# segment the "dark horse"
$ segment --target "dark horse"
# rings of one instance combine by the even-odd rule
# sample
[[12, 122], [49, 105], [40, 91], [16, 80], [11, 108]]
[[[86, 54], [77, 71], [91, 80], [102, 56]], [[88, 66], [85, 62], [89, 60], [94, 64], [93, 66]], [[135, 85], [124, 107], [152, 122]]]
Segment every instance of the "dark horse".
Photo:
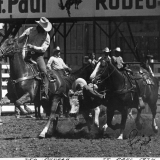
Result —
[[[53, 125], [49, 125], [56, 119], [56, 113], [58, 105], [61, 99], [62, 98], [63, 98], [67, 99], [67, 95], [70, 88], [71, 90], [74, 80], [80, 77], [81, 77], [87, 80], [92, 72], [93, 70], [91, 65], [90, 64], [86, 66], [83, 67], [77, 71], [66, 78], [67, 77], [62, 77], [58, 71], [49, 71], [48, 74], [49, 74], [55, 78], [56, 78], [56, 82], [54, 83], [50, 83], [49, 86], [49, 101], [41, 101], [40, 92], [41, 81], [39, 79], [39, 73], [37, 69], [37, 66], [26, 62], [23, 57], [22, 54], [22, 48], [19, 47], [17, 42], [14, 38], [10, 37], [4, 41], [0, 48], [0, 57], [9, 57], [10, 69], [10, 78], [13, 84], [12, 86], [13, 90], [8, 92], [13, 93], [16, 98], [15, 101], [15, 105], [21, 105], [30, 102], [34, 103], [35, 107], [35, 112], [37, 107], [39, 109], [41, 104], [48, 115], [50, 114], [50, 116], [47, 124], [45, 128], [40, 135], [40, 137], [45, 137], [45, 133], [47, 132], [47, 134], [51, 136], [53, 132]], [[48, 129], [49, 126], [49, 131]]]
[[[57, 113], [57, 109], [59, 104], [61, 101], [62, 98], [63, 100], [63, 107], [67, 108], [66, 106], [70, 107], [69, 106], [69, 102], [68, 91], [71, 89], [74, 82], [77, 78], [82, 78], [86, 80], [87, 81], [89, 81], [90, 74], [92, 73], [93, 69], [91, 64], [87, 64], [73, 73], [72, 73], [68, 76], [62, 76], [58, 71], [54, 70], [50, 71], [52, 76], [53, 73], [54, 77], [55, 78], [57, 79], [55, 83], [50, 84], [50, 88], [49, 95], [50, 99], [48, 103], [49, 106], [51, 106], [50, 115], [47, 123], [43, 130], [40, 134], [39, 137], [43, 138], [52, 136], [56, 128], [56, 124], [58, 119]], [[69, 108], [68, 109], [69, 111]]]
[[[106, 90], [106, 94], [107, 114], [107, 123], [109, 127], [115, 130], [116, 129], [120, 129], [120, 135], [117, 139], [123, 139], [123, 131], [124, 131], [128, 113], [128, 108], [136, 108], [138, 112], [137, 116], [135, 121], [138, 129], [141, 129], [142, 125], [140, 123], [140, 116], [142, 109], [139, 108], [138, 91], [137, 87], [141, 91], [139, 92], [143, 93], [143, 97], [144, 102], [148, 104], [151, 110], [153, 116], [152, 121], [152, 127], [154, 132], [158, 132], [158, 126], [156, 125], [156, 121], [155, 119], [157, 107], [156, 103], [158, 98], [158, 79], [152, 76], [144, 69], [140, 67], [135, 71], [134, 69], [133, 72], [133, 76], [136, 72], [139, 76], [140, 77], [136, 80], [138, 85], [135, 84], [135, 77], [129, 76], [127, 72], [125, 71], [119, 71], [113, 63], [111, 59], [108, 57], [103, 57], [98, 63], [95, 69], [91, 75], [91, 78], [95, 83], [98, 82], [101, 89]], [[118, 110], [121, 114], [122, 116], [121, 123], [119, 124], [112, 125], [112, 119], [114, 115], [114, 110]], [[152, 83], [149, 85], [145, 83], [145, 79], [140, 75], [140, 71], [141, 69]]]
[[[40, 98], [40, 84], [41, 82], [35, 78], [39, 75], [39, 73], [36, 66], [34, 66], [24, 61], [24, 59], [22, 55], [22, 48], [18, 45], [17, 40], [11, 37], [7, 38], [2, 44], [0, 48], [0, 57], [2, 58], [9, 57], [10, 69], [10, 79], [12, 87], [8, 87], [8, 91], [12, 96], [13, 94], [14, 104], [18, 106], [21, 105], [22, 105], [28, 102], [30, 102], [34, 103], [35, 107], [35, 115], [36, 117], [40, 117], [42, 115], [38, 114], [39, 113], [40, 113], [40, 107], [41, 103]], [[38, 109], [38, 113], [37, 112], [37, 107]]]

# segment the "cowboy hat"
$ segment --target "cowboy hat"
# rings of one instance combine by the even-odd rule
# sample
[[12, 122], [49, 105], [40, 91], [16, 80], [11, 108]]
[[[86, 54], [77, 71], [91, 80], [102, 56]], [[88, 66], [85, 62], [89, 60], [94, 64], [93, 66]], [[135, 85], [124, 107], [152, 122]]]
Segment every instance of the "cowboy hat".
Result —
[[52, 25], [46, 17], [41, 17], [39, 21], [34, 21], [39, 25], [47, 32], [51, 31], [52, 27]]
[[107, 47], [105, 48], [101, 51], [106, 52], [107, 52], [107, 53], [112, 51]]
[[87, 83], [83, 78], [79, 78], [75, 80], [72, 86], [72, 88], [74, 92], [78, 90], [84, 86], [85, 85], [87, 85]]
[[120, 47], [116, 47], [114, 50], [114, 51], [121, 52], [121, 48]]
[[60, 51], [60, 47], [58, 45], [57, 47], [53, 49], [53, 53], [59, 51]]

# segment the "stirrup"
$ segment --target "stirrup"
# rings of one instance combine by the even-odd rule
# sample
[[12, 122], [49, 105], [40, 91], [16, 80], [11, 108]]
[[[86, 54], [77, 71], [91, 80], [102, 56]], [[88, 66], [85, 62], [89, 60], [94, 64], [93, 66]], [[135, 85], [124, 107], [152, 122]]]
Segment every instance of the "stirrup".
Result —
[[27, 59], [27, 61], [35, 65], [37, 65], [37, 62], [35, 61], [31, 58]]

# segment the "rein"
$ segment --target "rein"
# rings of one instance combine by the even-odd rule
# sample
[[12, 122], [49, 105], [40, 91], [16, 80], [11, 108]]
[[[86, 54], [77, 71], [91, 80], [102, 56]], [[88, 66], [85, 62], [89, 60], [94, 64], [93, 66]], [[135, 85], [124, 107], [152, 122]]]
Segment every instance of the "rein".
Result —
[[[127, 89], [126, 86], [126, 80], [124, 74], [122, 74], [124, 79], [124, 84], [122, 89], [114, 91], [114, 93], [120, 94], [124, 94], [128, 92], [133, 91], [134, 87], [132, 86], [131, 88]], [[109, 73], [107, 77], [100, 81], [98, 81], [99, 84], [102, 83], [112, 75], [116, 70], [116, 68], [114, 68], [114, 69], [110, 74]], [[106, 66], [101, 75], [106, 71], [108, 66]], [[105, 92], [110, 90], [106, 90], [106, 89], [100, 92]], [[126, 89], [128, 90], [125, 90]]]
[[[114, 67], [114, 69], [107, 77], [100, 81], [98, 81], [98, 83], [102, 83], [103, 82], [107, 79], [113, 74], [116, 69]], [[106, 71], [107, 67], [106, 66], [102, 74]]]
[[15, 84], [20, 82], [23, 81], [31, 79], [33, 79], [40, 74], [38, 73], [35, 75], [29, 76], [16, 79], [17, 80], [12, 80], [14, 84], [15, 82]]

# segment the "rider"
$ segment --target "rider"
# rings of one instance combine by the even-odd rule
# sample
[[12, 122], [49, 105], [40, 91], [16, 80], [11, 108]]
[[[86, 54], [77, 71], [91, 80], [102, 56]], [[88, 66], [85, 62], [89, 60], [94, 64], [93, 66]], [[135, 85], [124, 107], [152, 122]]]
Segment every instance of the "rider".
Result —
[[[114, 55], [112, 57], [115, 62], [116, 62], [117, 66], [118, 69], [121, 70], [126, 70], [127, 72], [132, 73], [132, 71], [128, 68], [126, 66], [121, 56], [120, 57], [121, 53], [121, 49], [122, 48], [118, 47], [114, 49], [114, 54], [113, 52]], [[139, 105], [141, 109], [142, 107], [142, 110], [145, 106], [145, 105], [141, 96], [140, 97], [140, 92], [139, 94]], [[137, 83], [136, 85], [138, 85]]]
[[58, 46], [54, 49], [53, 50], [53, 57], [52, 55], [48, 61], [47, 66], [47, 68], [51, 70], [55, 69], [53, 70], [58, 70], [58, 71], [62, 76], [66, 76], [66, 71], [69, 72], [67, 71], [71, 72], [72, 69], [65, 64], [63, 60], [60, 56], [61, 52], [60, 51], [60, 47]]
[[104, 56], [106, 56], [107, 55], [108, 57], [111, 52], [111, 50], [107, 47], [103, 49], [101, 55], [98, 59], [98, 61]]
[[46, 65], [43, 57], [50, 44], [50, 37], [48, 33], [52, 29], [52, 25], [47, 18], [43, 17], [41, 17], [39, 21], [36, 21], [37, 25], [36, 27], [31, 27], [25, 30], [18, 40], [19, 43], [26, 43], [28, 54], [30, 53], [31, 57], [38, 65], [38, 67], [41, 73], [43, 81], [42, 88], [42, 99], [48, 99], [48, 88], [49, 78], [47, 74]]
[[150, 66], [151, 60], [153, 59], [153, 55], [147, 55], [146, 58], [146, 60], [144, 64], [142, 64], [143, 69], [144, 67], [154, 78], [154, 74], [151, 67]]
[[89, 56], [88, 60], [88, 64], [91, 64], [94, 69], [97, 63], [97, 61], [95, 57], [95, 53], [93, 51]]

